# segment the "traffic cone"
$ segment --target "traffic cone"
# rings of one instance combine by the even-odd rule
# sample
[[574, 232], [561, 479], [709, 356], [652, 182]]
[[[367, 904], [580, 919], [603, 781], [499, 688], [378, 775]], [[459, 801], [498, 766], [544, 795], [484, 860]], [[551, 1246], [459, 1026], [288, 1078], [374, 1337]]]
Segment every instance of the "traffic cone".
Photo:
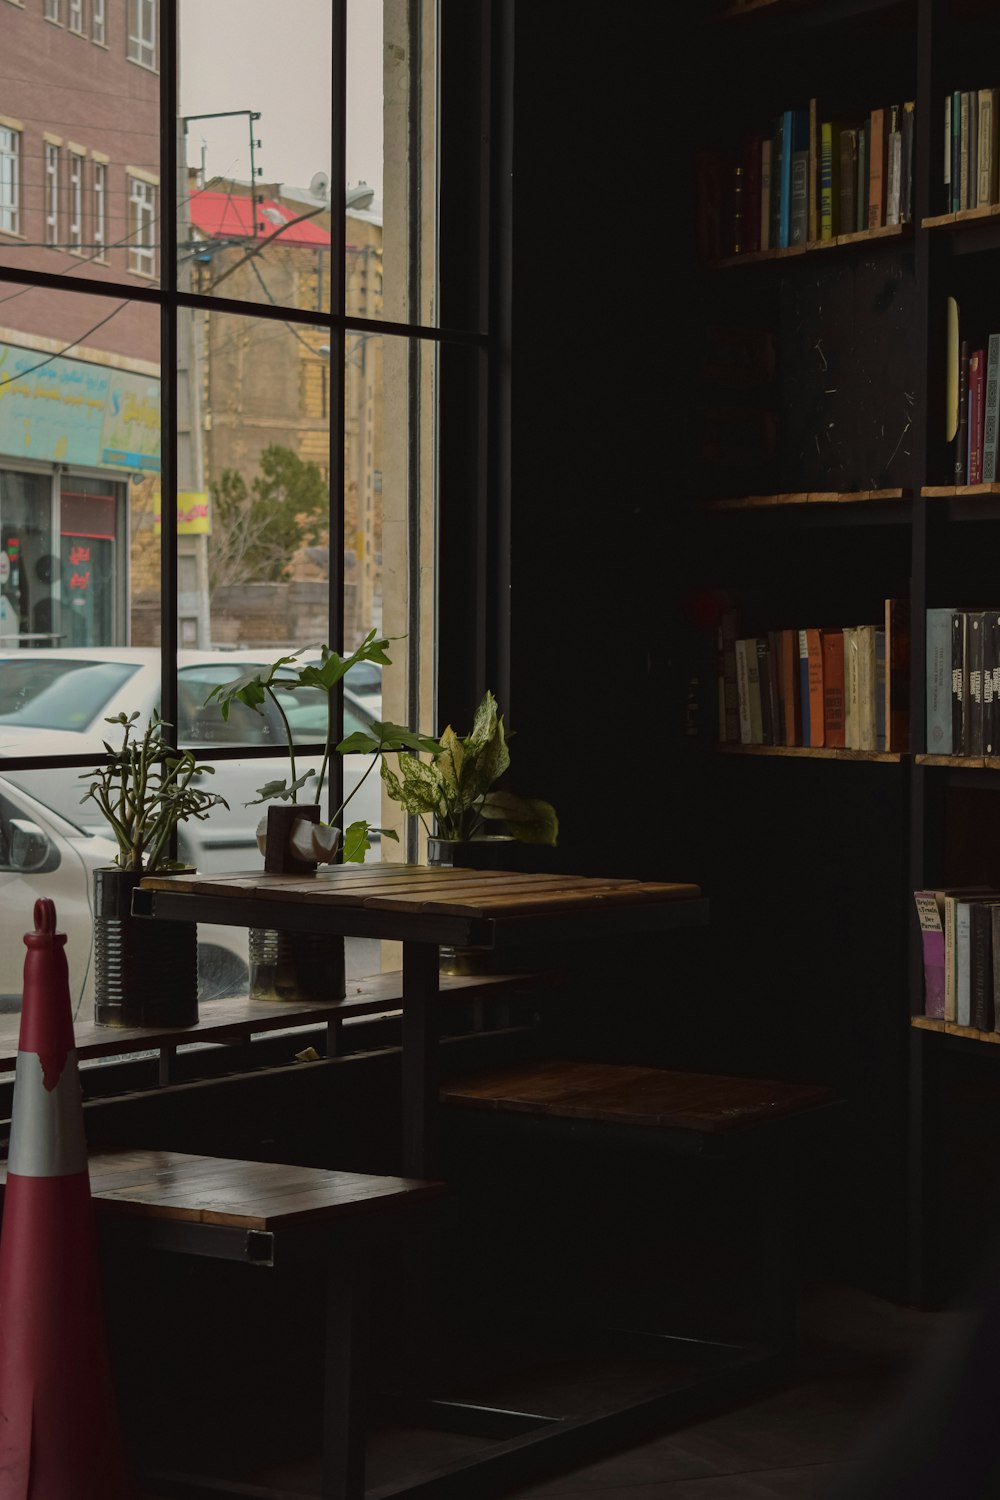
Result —
[[54, 902], [40, 898], [34, 906], [35, 931], [24, 936], [27, 948], [6, 1189], [0, 1238], [0, 1500], [130, 1500], [134, 1495], [121, 1444], [106, 1345], [102, 1293], [65, 953], [66, 935], [57, 932]]

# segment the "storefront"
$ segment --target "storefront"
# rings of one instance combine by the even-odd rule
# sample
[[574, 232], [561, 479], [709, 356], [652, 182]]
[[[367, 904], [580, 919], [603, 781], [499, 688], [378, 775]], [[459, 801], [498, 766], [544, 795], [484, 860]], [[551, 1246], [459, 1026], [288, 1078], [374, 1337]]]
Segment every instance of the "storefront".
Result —
[[159, 381], [156, 377], [0, 343], [0, 654], [24, 646], [80, 646], [128, 643], [130, 491], [132, 480], [160, 473], [160, 418]]

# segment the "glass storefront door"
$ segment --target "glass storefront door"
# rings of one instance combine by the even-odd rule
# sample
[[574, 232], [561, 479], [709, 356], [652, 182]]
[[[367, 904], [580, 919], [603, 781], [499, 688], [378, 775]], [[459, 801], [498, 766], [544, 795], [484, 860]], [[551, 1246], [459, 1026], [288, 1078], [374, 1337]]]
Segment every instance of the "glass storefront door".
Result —
[[53, 551], [52, 520], [52, 482], [50, 476], [1, 470], [0, 475], [0, 653], [6, 654], [23, 646], [47, 646], [59, 643], [60, 637], [54, 609], [53, 592], [61, 563]]

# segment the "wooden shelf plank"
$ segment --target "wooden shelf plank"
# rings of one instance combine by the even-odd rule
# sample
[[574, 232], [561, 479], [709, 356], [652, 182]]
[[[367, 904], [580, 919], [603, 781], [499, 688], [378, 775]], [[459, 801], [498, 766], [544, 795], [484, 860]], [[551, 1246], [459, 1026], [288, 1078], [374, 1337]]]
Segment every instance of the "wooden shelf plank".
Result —
[[712, 747], [719, 752], [738, 755], [756, 756], [760, 755], [855, 761], [872, 761], [886, 763], [900, 763], [905, 757], [902, 752], [883, 752], [821, 747], [753, 745], [721, 743]]
[[1000, 769], [1000, 757], [989, 757], [989, 763], [985, 757], [964, 757], [960, 756], [919, 753], [915, 756], [916, 763], [924, 765], [963, 769]]
[[839, 235], [829, 240], [810, 241], [800, 245], [730, 255], [706, 262], [710, 269], [725, 269], [768, 261], [781, 260], [882, 239], [900, 237], [911, 230], [912, 224], [896, 224]]
[[923, 486], [920, 491], [921, 496], [927, 498], [960, 498], [1000, 494], [1000, 483], [983, 483], [979, 484], [956, 486]]
[[1000, 216], [1000, 204], [992, 204], [976, 208], [926, 217], [920, 221], [923, 229], [934, 229], [980, 222]]
[[1000, 1045], [1000, 1033], [993, 1031], [987, 1031], [976, 1028], [959, 1026], [954, 1023], [921, 1015], [910, 1016], [910, 1026], [916, 1029], [932, 1031], [982, 1042], [993, 1045]]
[[843, 492], [820, 491], [808, 492], [791, 492], [772, 495], [755, 495], [727, 498], [702, 502], [704, 508], [710, 510], [773, 508], [777, 506], [866, 503], [903, 500], [909, 497], [909, 492], [900, 488]]

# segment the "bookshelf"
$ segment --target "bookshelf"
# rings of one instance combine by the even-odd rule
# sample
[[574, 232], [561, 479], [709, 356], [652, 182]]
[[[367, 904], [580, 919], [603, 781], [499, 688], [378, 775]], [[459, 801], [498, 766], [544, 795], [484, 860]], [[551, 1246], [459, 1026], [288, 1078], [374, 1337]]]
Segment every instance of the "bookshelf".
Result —
[[[955, 297], [972, 340], [1000, 331], [994, 287], [1000, 268], [1000, 201], [943, 213], [943, 100], [957, 82], [975, 91], [1000, 84], [1000, 9], [981, 0], [914, 0], [848, 4], [803, 2], [722, 9], [709, 39], [718, 142], [765, 133], [774, 116], [815, 96], [833, 117], [852, 121], [890, 101], [915, 103], [911, 223], [782, 249], [694, 259], [691, 336], [699, 357], [691, 415], [696, 433], [686, 477], [691, 499], [690, 571], [705, 595], [736, 602], [744, 636], [874, 618], [885, 599], [910, 600], [909, 743], [891, 754], [795, 745], [717, 744], [696, 770], [712, 819], [697, 831], [705, 851], [701, 876], [729, 938], [731, 959], [719, 958], [719, 977], [755, 1015], [741, 1037], [752, 1066], [780, 1060], [790, 1075], [835, 1083], [851, 1106], [840, 1154], [828, 1161], [833, 1211], [887, 1250], [861, 1254], [858, 1274], [877, 1290], [929, 1305], [948, 1293], [962, 1273], [941, 1224], [1000, 1228], [1000, 1193], [982, 1187], [959, 1203], [949, 1179], [949, 1151], [973, 1096], [991, 1130], [999, 1034], [923, 1015], [923, 960], [913, 890], [975, 883], [1000, 888], [1000, 756], [931, 755], [925, 741], [927, 609], [1000, 607], [993, 563], [1000, 534], [1000, 483], [955, 483], [954, 446], [945, 433], [946, 298]], [[704, 725], [718, 722], [716, 641], [690, 628]], [[761, 351], [722, 336], [718, 329], [755, 330]], [[768, 895], [769, 922], [746, 899], [750, 890]]]

